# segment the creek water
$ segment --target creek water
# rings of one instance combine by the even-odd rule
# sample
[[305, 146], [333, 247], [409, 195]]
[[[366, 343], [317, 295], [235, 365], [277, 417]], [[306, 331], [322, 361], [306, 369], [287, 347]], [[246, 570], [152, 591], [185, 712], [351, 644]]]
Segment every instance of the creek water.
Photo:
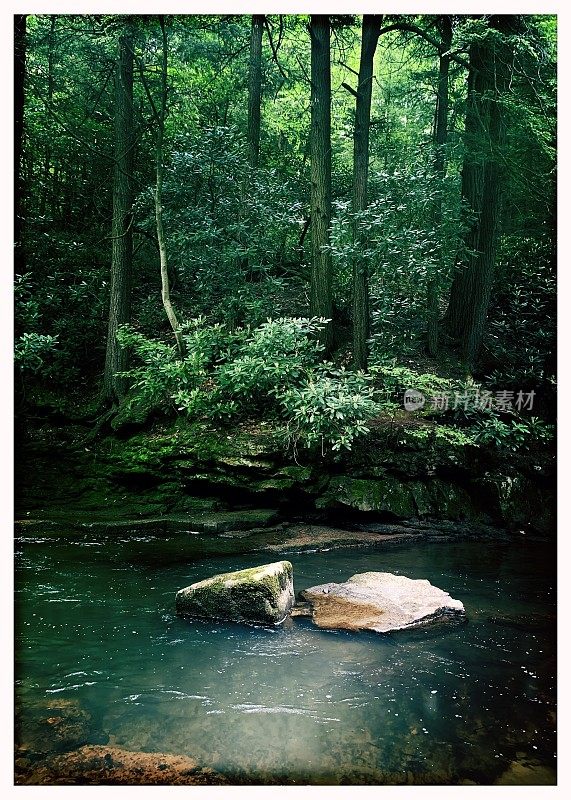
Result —
[[[72, 534], [59, 531], [45, 536], [22, 536], [16, 540], [16, 698], [19, 717], [17, 740], [28, 744], [37, 719], [55, 698], [76, 702], [91, 715], [90, 741], [134, 750], [184, 754], [235, 779], [264, 783], [504, 783], [555, 783], [555, 557], [547, 545], [521, 540], [510, 544], [475, 541], [430, 543], [397, 549], [336, 550], [274, 555], [259, 553], [200, 558], [200, 542], [186, 534], [164, 536]], [[209, 575], [274, 561], [282, 556], [293, 562], [295, 591], [320, 583], [345, 580], [356, 572], [380, 570], [428, 580], [464, 603], [469, 621], [463, 625], [382, 635], [321, 631], [300, 618], [275, 628], [183, 620], [173, 613], [176, 590]]]

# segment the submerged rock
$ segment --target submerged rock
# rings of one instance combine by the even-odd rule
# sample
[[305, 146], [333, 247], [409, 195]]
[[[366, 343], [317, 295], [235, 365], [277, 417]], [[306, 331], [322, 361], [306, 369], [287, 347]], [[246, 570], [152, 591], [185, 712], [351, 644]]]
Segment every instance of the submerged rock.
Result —
[[195, 760], [182, 755], [159, 753], [133, 752], [115, 747], [93, 746], [85, 746], [79, 749], [34, 764], [16, 765], [15, 783], [22, 785], [196, 785], [221, 784], [226, 782], [224, 778], [209, 768], [200, 766]]
[[230, 621], [277, 624], [283, 622], [294, 603], [293, 570], [290, 561], [281, 561], [261, 566], [217, 575], [184, 588], [176, 593], [176, 612], [182, 616], [223, 619]]
[[77, 747], [87, 742], [93, 734], [91, 716], [80, 704], [77, 700], [59, 698], [32, 704], [26, 708], [27, 714], [21, 706], [16, 708], [16, 738], [22, 750], [30, 753], [41, 754], [56, 752]]
[[332, 629], [369, 630], [381, 633], [424, 626], [440, 621], [464, 621], [465, 609], [461, 602], [451, 598], [449, 594], [422, 579], [415, 580], [390, 573], [368, 572], [354, 575], [343, 583], [331, 583], [309, 588], [300, 593], [301, 598], [312, 605], [312, 620], [318, 627]]

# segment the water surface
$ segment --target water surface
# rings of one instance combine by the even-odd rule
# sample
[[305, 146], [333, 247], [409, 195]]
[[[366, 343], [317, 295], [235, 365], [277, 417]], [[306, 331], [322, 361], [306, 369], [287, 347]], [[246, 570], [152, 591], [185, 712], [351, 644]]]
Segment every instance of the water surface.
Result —
[[24, 744], [33, 736], [34, 721], [54, 699], [77, 701], [91, 716], [90, 741], [136, 750], [185, 754], [232, 777], [260, 782], [367, 783], [555, 782], [555, 562], [545, 544], [472, 542], [426, 544], [391, 550], [356, 550], [285, 554], [294, 564], [295, 591], [320, 583], [344, 580], [356, 572], [380, 570], [428, 580], [464, 603], [469, 623], [435, 631], [401, 632], [386, 636], [322, 631], [299, 619], [274, 629], [182, 620], [174, 614], [174, 594], [180, 588], [215, 573], [265, 563], [278, 557], [256, 554], [201, 559], [188, 553], [188, 534], [168, 536], [103, 536], [89, 533], [65, 536], [63, 532], [42, 537], [21, 537], [17, 542], [17, 666], [17, 701], [22, 713], [17, 736]]

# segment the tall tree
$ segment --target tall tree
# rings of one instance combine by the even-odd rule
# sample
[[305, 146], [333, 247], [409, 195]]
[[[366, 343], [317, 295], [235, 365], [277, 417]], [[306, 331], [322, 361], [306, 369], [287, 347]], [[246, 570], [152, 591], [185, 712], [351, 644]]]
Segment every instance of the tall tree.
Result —
[[382, 23], [383, 15], [370, 15], [365, 14], [363, 18], [360, 62], [356, 100], [354, 132], [353, 199], [353, 241], [354, 245], [353, 268], [353, 357], [355, 369], [367, 370], [367, 341], [369, 337], [370, 316], [369, 311], [368, 265], [358, 254], [359, 234], [358, 215], [367, 207], [367, 193], [369, 162], [369, 139], [374, 57]]
[[262, 74], [261, 65], [263, 27], [265, 19], [264, 15], [252, 15], [250, 43], [248, 120], [248, 138], [249, 160], [250, 165], [254, 170], [259, 164], [260, 140], [261, 94], [262, 94], [261, 85]]
[[157, 122], [156, 151], [156, 177], [155, 200], [155, 212], [157, 239], [159, 248], [163, 307], [173, 331], [179, 353], [184, 355], [184, 345], [178, 321], [170, 296], [170, 281], [169, 277], [166, 239], [163, 224], [162, 193], [164, 174], [164, 155], [163, 150], [164, 144], [165, 122], [167, 111], [168, 73], [168, 39], [164, 16], [160, 14], [159, 19], [162, 41], [161, 71], [160, 69], [161, 85], [159, 107], [156, 112]]
[[[437, 96], [434, 131], [434, 172], [438, 183], [433, 212], [435, 229], [439, 229], [442, 223], [442, 194], [444, 190], [444, 180], [446, 176], [446, 148], [448, 136], [449, 78], [450, 54], [453, 33], [451, 15], [441, 15], [438, 20], [441, 37], [441, 46], [439, 50], [439, 66]], [[429, 355], [436, 356], [438, 350], [439, 328], [439, 308], [438, 281], [435, 276], [428, 280], [427, 295], [428, 316], [427, 335], [427, 348]], [[441, 268], [443, 260], [445, 247], [441, 236], [439, 259]]]
[[26, 15], [18, 14], [14, 18], [15, 33], [14, 60], [14, 201], [14, 244], [15, 248], [14, 259], [16, 272], [21, 274], [23, 265], [22, 246], [23, 194], [24, 193], [22, 155], [23, 151], [24, 120], [25, 77], [26, 67]]
[[[330, 59], [330, 24], [328, 15], [311, 15], [310, 22], [311, 52], [311, 129], [310, 136], [311, 158], [311, 197], [312, 259], [310, 305], [310, 314], [331, 320], [333, 312], [332, 287], [332, 269], [331, 254], [328, 248], [331, 213], [331, 82]], [[333, 328], [330, 321], [322, 333], [322, 340], [326, 354], [330, 353], [333, 343]]]
[[116, 334], [119, 326], [128, 322], [130, 318], [132, 263], [133, 255], [132, 232], [133, 176], [134, 149], [133, 104], [133, 23], [129, 19], [124, 25], [119, 35], [115, 74], [114, 96], [115, 100], [113, 191], [112, 251], [108, 329], [103, 388], [105, 401], [113, 402], [125, 394], [125, 379], [117, 375], [126, 369], [126, 352], [117, 341]]
[[446, 320], [450, 333], [459, 340], [463, 357], [471, 365], [476, 359], [481, 345], [493, 282], [500, 215], [502, 184], [502, 149], [505, 138], [505, 95], [509, 82], [512, 57], [508, 37], [518, 29], [518, 17], [514, 15], [494, 15], [490, 17], [487, 34], [474, 40], [470, 46], [467, 108], [465, 127], [465, 153], [462, 172], [462, 196], [472, 217], [465, 239], [465, 255], [453, 280]]

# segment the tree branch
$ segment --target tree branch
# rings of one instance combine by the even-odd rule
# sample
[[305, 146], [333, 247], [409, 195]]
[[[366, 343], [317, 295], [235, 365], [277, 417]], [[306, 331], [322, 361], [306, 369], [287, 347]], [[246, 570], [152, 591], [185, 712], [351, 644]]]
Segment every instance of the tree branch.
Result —
[[357, 99], [358, 95], [357, 91], [353, 89], [350, 85], [344, 82], [340, 85], [344, 88], [349, 92]]
[[150, 89], [144, 73], [143, 65], [141, 59], [135, 55], [135, 59], [139, 72], [139, 73], [144, 90], [152, 110], [154, 119], [157, 120], [159, 119], [159, 114], [150, 92]]
[[[278, 60], [277, 53], [279, 46], [279, 41], [278, 43], [278, 47], [274, 46], [273, 39], [267, 17], [264, 17], [264, 26], [267, 32], [271, 50], [272, 50], [273, 59], [277, 66], [280, 73], [284, 79], [284, 80], [288, 80], [288, 76], [284, 71]], [[280, 32], [280, 41], [281, 39], [281, 30]]]
[[404, 32], [409, 32], [419, 36], [436, 48], [440, 55], [447, 55], [448, 58], [467, 68], [470, 66], [468, 61], [455, 53], [449, 52], [444, 53], [443, 44], [436, 39], [421, 28], [411, 23], [395, 23], [381, 29], [379, 36], [396, 30]]
[[353, 74], [358, 77], [359, 76], [359, 72], [350, 67], [349, 65], [344, 62], [339, 62], [341, 66], [342, 66]]

